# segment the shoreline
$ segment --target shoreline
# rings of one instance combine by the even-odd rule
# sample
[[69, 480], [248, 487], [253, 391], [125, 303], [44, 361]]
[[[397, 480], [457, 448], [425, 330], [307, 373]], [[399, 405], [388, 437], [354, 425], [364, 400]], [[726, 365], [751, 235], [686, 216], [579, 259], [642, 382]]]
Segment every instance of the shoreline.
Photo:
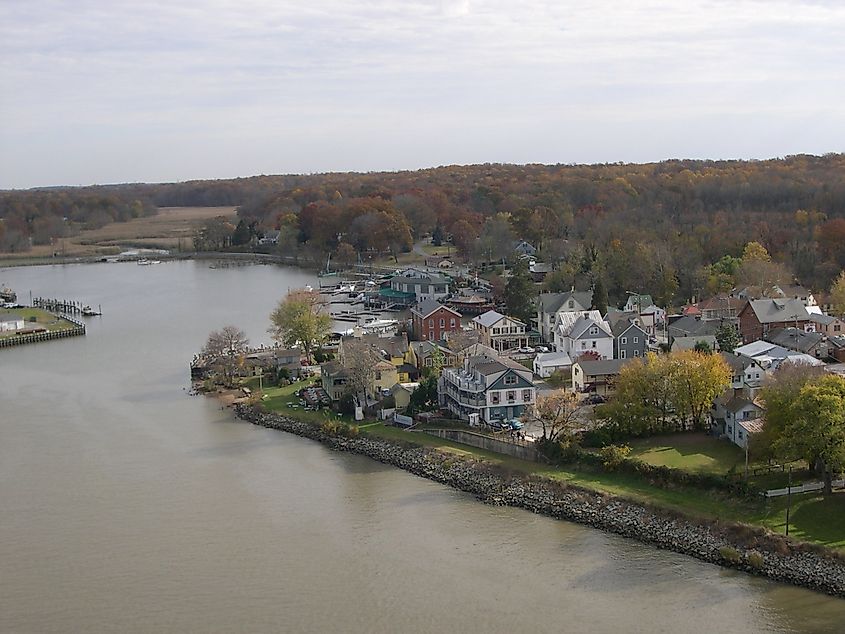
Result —
[[[287, 432], [319, 442], [334, 450], [359, 454], [417, 475], [472, 494], [485, 503], [520, 508], [556, 519], [571, 521], [714, 564], [845, 599], [845, 559], [826, 552], [824, 548], [788, 541], [781, 537], [740, 524], [697, 522], [678, 513], [652, 508], [609, 495], [535, 476], [517, 476], [497, 467], [473, 459], [461, 458], [408, 442], [404, 444], [362, 436], [351, 438], [328, 435], [314, 425], [273, 413], [264, 413], [252, 406], [237, 404], [234, 409], [237, 418], [255, 425]], [[736, 536], [752, 530], [753, 549]]]

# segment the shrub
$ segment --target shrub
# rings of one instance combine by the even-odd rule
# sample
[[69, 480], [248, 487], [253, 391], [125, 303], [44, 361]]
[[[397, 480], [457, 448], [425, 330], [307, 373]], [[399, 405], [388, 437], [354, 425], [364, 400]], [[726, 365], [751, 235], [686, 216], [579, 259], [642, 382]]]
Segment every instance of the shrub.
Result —
[[603, 467], [607, 470], [613, 471], [619, 468], [626, 459], [632, 449], [626, 445], [609, 445], [600, 449], [599, 453], [601, 457]]
[[756, 551], [750, 551], [746, 557], [747, 562], [753, 569], [759, 570], [763, 568], [764, 562], [764, 558], [762, 554]]
[[742, 561], [742, 557], [738, 550], [730, 546], [724, 546], [719, 548], [719, 554], [722, 560], [731, 564], [738, 564]]
[[321, 425], [321, 431], [327, 435], [332, 436], [339, 436], [342, 432], [342, 427], [346, 426], [342, 422], [330, 419], [325, 421]]

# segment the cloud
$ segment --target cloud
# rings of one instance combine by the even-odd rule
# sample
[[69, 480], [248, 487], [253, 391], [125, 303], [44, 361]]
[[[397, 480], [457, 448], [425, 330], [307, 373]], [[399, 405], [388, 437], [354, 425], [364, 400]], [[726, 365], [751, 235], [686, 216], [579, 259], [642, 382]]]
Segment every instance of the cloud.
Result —
[[[0, 13], [0, 187], [61, 183], [151, 180], [339, 169], [384, 169], [473, 160], [608, 160], [650, 158], [708, 149], [745, 157], [771, 151], [772, 144], [730, 135], [717, 145], [718, 121], [734, 122], [752, 116], [784, 130], [800, 119], [807, 128], [805, 145], [798, 134], [784, 140], [782, 152], [842, 150], [845, 145], [845, 72], [840, 61], [845, 58], [845, 8], [838, 3], [740, 0], [693, 3], [612, 0], [515, 3], [503, 0], [389, 2], [217, 0], [197, 4], [164, 2], [42, 1], [5, 0]], [[644, 126], [651, 134], [604, 136], [622, 122]], [[822, 120], [828, 127], [827, 146], [816, 129]], [[673, 140], [656, 142], [662, 130], [671, 131]], [[391, 142], [365, 142], [389, 135]]]

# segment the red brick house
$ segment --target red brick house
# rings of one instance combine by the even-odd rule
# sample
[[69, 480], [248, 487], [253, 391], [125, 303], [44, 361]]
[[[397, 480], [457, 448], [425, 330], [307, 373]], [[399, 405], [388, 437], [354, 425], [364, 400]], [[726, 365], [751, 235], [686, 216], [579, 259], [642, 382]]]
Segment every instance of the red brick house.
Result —
[[810, 315], [802, 301], [797, 299], [788, 299], [777, 298], [773, 299], [748, 300], [738, 314], [741, 337], [744, 343], [748, 343], [764, 339], [772, 329], [795, 327], [810, 332], [816, 332], [816, 324], [811, 321]]
[[443, 305], [432, 299], [427, 299], [414, 306], [411, 310], [413, 325], [413, 339], [424, 341], [439, 341], [443, 339], [446, 333], [461, 330], [461, 314], [450, 308]]

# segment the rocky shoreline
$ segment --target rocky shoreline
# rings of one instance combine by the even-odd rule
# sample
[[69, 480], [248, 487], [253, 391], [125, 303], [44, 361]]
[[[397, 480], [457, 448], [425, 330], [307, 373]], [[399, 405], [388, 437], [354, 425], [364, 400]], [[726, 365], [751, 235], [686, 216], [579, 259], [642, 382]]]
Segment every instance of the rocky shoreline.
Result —
[[551, 517], [576, 522], [719, 565], [845, 598], [845, 559], [826, 552], [821, 548], [795, 543], [757, 528], [740, 525], [699, 523], [664, 510], [653, 509], [615, 497], [537, 477], [510, 474], [489, 464], [448, 455], [433, 449], [363, 437], [348, 438], [328, 435], [318, 427], [277, 414], [265, 413], [247, 405], [238, 405], [235, 409], [237, 417], [254, 424], [291, 433], [318, 441], [335, 450], [356, 453], [475, 495], [485, 503], [517, 507]]

